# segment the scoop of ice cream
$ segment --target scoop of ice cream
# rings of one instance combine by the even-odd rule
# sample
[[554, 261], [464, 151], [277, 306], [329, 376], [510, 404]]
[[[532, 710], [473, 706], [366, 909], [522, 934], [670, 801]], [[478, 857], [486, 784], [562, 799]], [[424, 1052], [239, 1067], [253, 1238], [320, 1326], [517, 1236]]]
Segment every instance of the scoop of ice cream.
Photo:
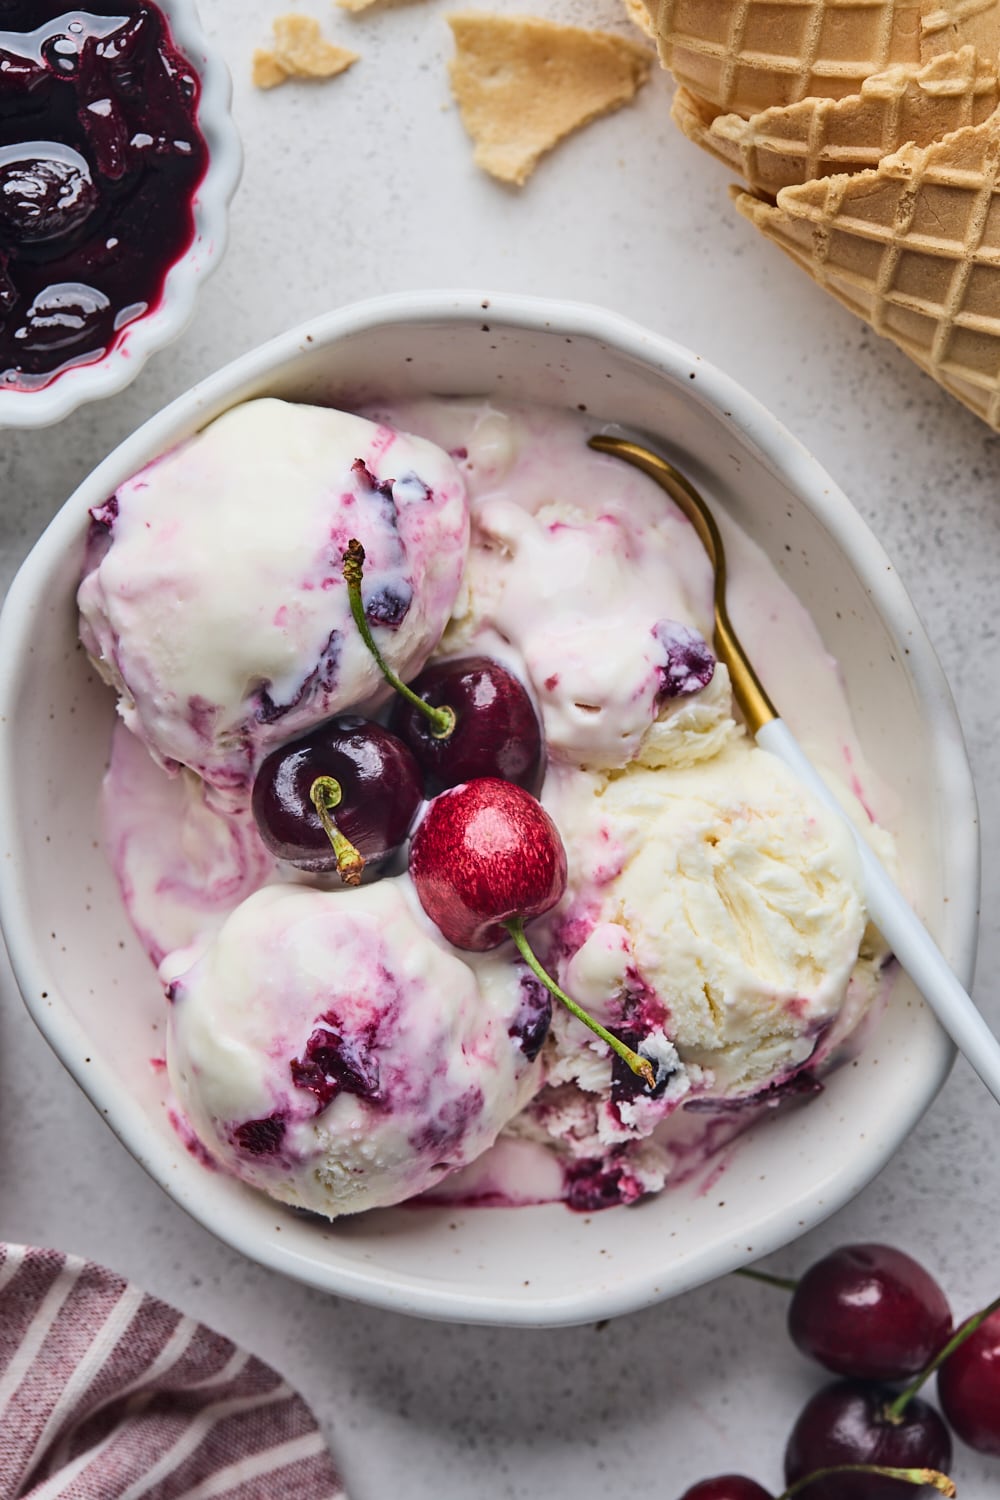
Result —
[[689, 523], [649, 480], [631, 467], [588, 449], [573, 418], [544, 412], [544, 434], [534, 426], [540, 419], [522, 410], [513, 418], [484, 406], [464, 447], [473, 495], [471, 547], [464, 584], [442, 648], [452, 655], [474, 650], [502, 658], [530, 684], [540, 711], [551, 760], [600, 768], [620, 767], [639, 755], [651, 726], [709, 688], [717, 664], [706, 640], [712, 629], [712, 575], [705, 553]]
[[367, 552], [363, 595], [367, 616], [390, 666], [406, 679], [420, 669], [444, 629], [459, 586], [467, 546], [468, 518], [463, 480], [448, 455], [429, 442], [336, 410], [263, 399], [235, 407], [196, 436], [129, 479], [95, 515], [86, 573], [79, 591], [82, 640], [104, 676], [119, 690], [121, 716], [163, 766], [195, 769], [214, 789], [244, 790], [267, 750], [345, 708], [379, 699], [388, 691], [350, 616], [341, 562], [348, 540], [358, 537]]
[[537, 1056], [548, 1011], [507, 951], [465, 963], [424, 920], [407, 876], [348, 891], [324, 892], [300, 886], [267, 886], [239, 905], [201, 955], [173, 954], [161, 968], [172, 998], [167, 1062], [173, 1090], [196, 1136], [227, 1171], [285, 1202], [332, 1217], [408, 1199], [481, 1154], [541, 1083]]
[[[846, 1002], [866, 926], [857, 853], [849, 833], [776, 758], [738, 738], [712, 760], [665, 772], [637, 765], [620, 775], [565, 775], [549, 778], [545, 799], [567, 842], [571, 883], [555, 936], [561, 983], [605, 1024], [637, 1033], [662, 1032], [677, 1051], [670, 1093], [724, 1098], [756, 1093], [789, 1077], [817, 1055]], [[610, 1091], [609, 1138], [655, 1125], [655, 1102], [615, 1095], [608, 1062], [556, 1017], [561, 1058], [552, 1071], [553, 1082], [573, 1077], [586, 1089]]]

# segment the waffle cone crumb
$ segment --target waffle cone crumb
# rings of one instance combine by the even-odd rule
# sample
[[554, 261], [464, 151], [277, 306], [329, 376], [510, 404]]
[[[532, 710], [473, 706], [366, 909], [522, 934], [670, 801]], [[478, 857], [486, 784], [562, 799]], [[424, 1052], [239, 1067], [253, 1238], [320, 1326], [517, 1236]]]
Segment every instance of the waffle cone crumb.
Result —
[[649, 75], [653, 58], [649, 48], [615, 34], [592, 31], [535, 18], [468, 12], [448, 16], [457, 49], [450, 65], [451, 86], [466, 130], [474, 143], [476, 164], [502, 181], [522, 186], [544, 153], [573, 131], [630, 101]]

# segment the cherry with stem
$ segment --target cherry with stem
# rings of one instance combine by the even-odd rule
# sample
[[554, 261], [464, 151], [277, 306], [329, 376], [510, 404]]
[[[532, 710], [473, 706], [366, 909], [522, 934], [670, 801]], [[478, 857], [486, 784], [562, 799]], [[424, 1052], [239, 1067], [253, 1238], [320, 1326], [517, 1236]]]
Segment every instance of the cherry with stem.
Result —
[[352, 615], [361, 637], [384, 677], [397, 694], [389, 721], [390, 730], [409, 747], [420, 766], [431, 794], [481, 777], [499, 777], [535, 793], [541, 781], [544, 760], [543, 737], [538, 717], [524, 685], [495, 658], [479, 655], [432, 661], [407, 685], [388, 666], [373, 637], [361, 594], [365, 554], [360, 542], [352, 538], [345, 553], [343, 570]]
[[651, 1090], [657, 1085], [656, 1071], [650, 1061], [602, 1026], [559, 987], [537, 959], [524, 932], [524, 923], [551, 911], [564, 894], [567, 880], [566, 853], [556, 825], [537, 799], [518, 784], [494, 777], [476, 779], [446, 791], [432, 801], [410, 845], [409, 871], [423, 909], [450, 943], [464, 951], [488, 952], [510, 937], [530, 970], [552, 995], [603, 1041]]
[[277, 859], [305, 870], [322, 873], [337, 872], [346, 885], [357, 885], [392, 859], [406, 839], [424, 797], [420, 770], [408, 747], [378, 723], [348, 713], [323, 722], [301, 738], [281, 746], [266, 757], [255, 777], [250, 803], [261, 840]]

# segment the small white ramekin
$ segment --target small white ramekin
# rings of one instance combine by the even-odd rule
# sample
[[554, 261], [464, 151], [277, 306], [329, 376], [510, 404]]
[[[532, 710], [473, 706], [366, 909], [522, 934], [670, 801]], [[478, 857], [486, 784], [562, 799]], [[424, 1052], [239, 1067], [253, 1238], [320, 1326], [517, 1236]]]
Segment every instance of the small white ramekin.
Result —
[[200, 285], [221, 261], [227, 240], [229, 206], [242, 171], [242, 147], [230, 110], [232, 88], [227, 66], [205, 37], [193, 0], [157, 0], [167, 17], [173, 40], [197, 72], [201, 85], [197, 121], [208, 148], [208, 165], [194, 202], [195, 233], [189, 248], [168, 273], [161, 298], [155, 307], [129, 325], [111, 350], [98, 361], [65, 369], [48, 385], [37, 390], [0, 390], [0, 427], [43, 427], [61, 420], [80, 405], [119, 392], [135, 378], [150, 355], [180, 335], [192, 319]]

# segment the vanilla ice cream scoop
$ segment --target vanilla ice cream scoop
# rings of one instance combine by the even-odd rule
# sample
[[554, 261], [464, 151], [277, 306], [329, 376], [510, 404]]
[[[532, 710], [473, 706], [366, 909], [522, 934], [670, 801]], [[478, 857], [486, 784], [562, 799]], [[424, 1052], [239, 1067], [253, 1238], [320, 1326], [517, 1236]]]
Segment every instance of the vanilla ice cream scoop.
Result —
[[702, 548], [689, 522], [635, 471], [588, 448], [575, 416], [543, 408], [504, 413], [491, 406], [411, 404], [393, 410], [393, 421], [409, 422], [447, 442], [449, 422], [464, 421], [459, 457], [471, 494], [471, 542], [465, 578], [442, 648], [450, 656], [479, 652], [502, 659], [531, 689], [540, 714], [551, 762], [613, 769], [643, 754], [647, 736], [663, 715], [705, 693], [717, 664], [707, 641], [712, 623], [712, 575]]
[[118, 689], [121, 717], [164, 767], [188, 766], [218, 791], [243, 792], [267, 751], [337, 712], [382, 699], [389, 691], [351, 618], [341, 561], [349, 539], [358, 538], [366, 552], [364, 608], [388, 663], [404, 679], [418, 672], [444, 629], [459, 587], [469, 536], [464, 483], [449, 455], [433, 444], [344, 412], [263, 398], [237, 407], [126, 482], [94, 516], [87, 570], [79, 591], [82, 640], [104, 676]]
[[267, 886], [241, 903], [201, 954], [174, 953], [160, 968], [172, 1001], [168, 1043], [169, 1079], [189, 1125], [213, 1157], [231, 1173], [282, 1201], [332, 1217], [409, 1199], [479, 1156], [542, 1083], [536, 1057], [549, 1015], [548, 998], [525, 970], [495, 953], [466, 964], [423, 917], [407, 876], [399, 876], [361, 889], [326, 892], [302, 886]]
[[786, 1078], [811, 1060], [842, 1013], [866, 927], [859, 859], [850, 832], [779, 760], [742, 739], [709, 761], [667, 772], [636, 765], [620, 776], [551, 777], [544, 797], [567, 842], [570, 870], [582, 873], [562, 912], [560, 979], [582, 1005], [595, 1006], [606, 1024], [661, 1029], [677, 1053], [677, 1068], [689, 1074], [690, 1091], [718, 1098], [757, 1092]]

